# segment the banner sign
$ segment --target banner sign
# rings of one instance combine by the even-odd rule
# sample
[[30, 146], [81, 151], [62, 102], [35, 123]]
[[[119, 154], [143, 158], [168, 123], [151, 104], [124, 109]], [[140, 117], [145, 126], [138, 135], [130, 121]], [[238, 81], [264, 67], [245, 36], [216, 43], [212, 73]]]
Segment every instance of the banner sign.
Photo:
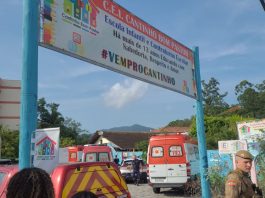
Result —
[[237, 123], [238, 135], [240, 140], [247, 140], [248, 143], [250, 143], [256, 142], [260, 139], [264, 139], [265, 137], [265, 119], [261, 120], [256, 120], [252, 121], [244, 122]]
[[222, 154], [235, 154], [237, 151], [242, 150], [247, 150], [247, 142], [244, 140], [229, 140], [227, 141], [218, 141], [218, 145], [219, 153]]
[[74, 57], [106, 68], [146, 82], [154, 84], [183, 94], [193, 98], [197, 98], [197, 92], [195, 76], [194, 59], [193, 51], [156, 29], [111, 0], [42, 0], [41, 7], [41, 25], [40, 45]]
[[45, 129], [37, 129], [35, 133], [35, 138], [32, 139], [35, 145], [34, 148], [34, 152], [33, 163], [34, 167], [38, 167], [43, 169], [47, 171], [49, 173], [56, 167], [59, 161], [59, 140], [60, 128], [49, 128]]

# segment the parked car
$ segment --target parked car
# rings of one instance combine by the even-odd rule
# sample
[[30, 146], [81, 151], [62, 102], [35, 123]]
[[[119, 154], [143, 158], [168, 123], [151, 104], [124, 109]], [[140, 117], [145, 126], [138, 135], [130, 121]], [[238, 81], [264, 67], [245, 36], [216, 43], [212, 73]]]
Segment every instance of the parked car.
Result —
[[9, 181], [14, 174], [17, 173], [18, 169], [18, 166], [16, 165], [1, 165], [0, 168], [0, 196], [1, 198], [5, 198], [6, 196], [6, 192], [7, 186], [9, 182]]
[[[130, 182], [128, 181], [133, 181], [133, 170], [132, 163], [133, 159], [127, 159], [123, 160], [120, 167], [120, 171], [125, 180], [125, 181]], [[143, 165], [142, 164], [142, 168], [140, 168], [140, 181], [146, 183], [147, 183], [147, 166], [143, 161], [143, 160], [138, 158], [138, 160], [140, 160]]]

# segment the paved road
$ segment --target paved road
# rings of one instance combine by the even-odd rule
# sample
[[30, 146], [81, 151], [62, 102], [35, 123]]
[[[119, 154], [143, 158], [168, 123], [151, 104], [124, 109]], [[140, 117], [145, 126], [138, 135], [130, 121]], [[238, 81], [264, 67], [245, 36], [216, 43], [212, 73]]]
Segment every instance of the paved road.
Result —
[[183, 193], [171, 190], [170, 188], [162, 188], [160, 194], [154, 194], [152, 188], [147, 184], [141, 184], [138, 186], [137, 186], [133, 184], [128, 184], [128, 187], [130, 192], [132, 196], [132, 198], [170, 198], [172, 197], [185, 198], [183, 195]]

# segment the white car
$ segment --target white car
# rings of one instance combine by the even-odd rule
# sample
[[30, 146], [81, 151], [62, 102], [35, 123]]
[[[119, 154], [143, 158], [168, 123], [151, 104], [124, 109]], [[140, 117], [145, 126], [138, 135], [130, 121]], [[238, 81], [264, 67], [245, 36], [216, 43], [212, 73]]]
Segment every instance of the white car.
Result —
[[[133, 181], [133, 170], [132, 163], [133, 159], [125, 159], [127, 160], [123, 160], [120, 167], [120, 171], [122, 175], [126, 181]], [[143, 183], [147, 183], [147, 167], [145, 163], [144, 164], [143, 160], [138, 158], [138, 160], [140, 160], [142, 164], [142, 167], [140, 167], [140, 181], [145, 182]]]

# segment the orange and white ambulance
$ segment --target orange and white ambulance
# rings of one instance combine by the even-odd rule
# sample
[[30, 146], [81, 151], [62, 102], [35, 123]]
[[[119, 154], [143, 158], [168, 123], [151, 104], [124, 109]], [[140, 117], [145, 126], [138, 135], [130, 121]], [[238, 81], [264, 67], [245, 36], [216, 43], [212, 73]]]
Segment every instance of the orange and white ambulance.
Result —
[[161, 188], [181, 188], [184, 190], [188, 190], [187, 187], [189, 183], [197, 178], [196, 174], [199, 174], [199, 156], [197, 142], [193, 139], [187, 135], [178, 133], [170, 133], [166, 134], [160, 134], [152, 136], [149, 141], [147, 160], [148, 165], [149, 183], [152, 186], [155, 193], [159, 193]]
[[105, 144], [88, 144], [90, 145], [85, 145], [83, 151], [82, 161], [85, 162], [112, 162], [113, 160], [112, 152], [111, 147]]
[[59, 148], [59, 163], [73, 163], [80, 162], [82, 161], [82, 157], [84, 146], [80, 145], [76, 146], [73, 146], [61, 148]]

